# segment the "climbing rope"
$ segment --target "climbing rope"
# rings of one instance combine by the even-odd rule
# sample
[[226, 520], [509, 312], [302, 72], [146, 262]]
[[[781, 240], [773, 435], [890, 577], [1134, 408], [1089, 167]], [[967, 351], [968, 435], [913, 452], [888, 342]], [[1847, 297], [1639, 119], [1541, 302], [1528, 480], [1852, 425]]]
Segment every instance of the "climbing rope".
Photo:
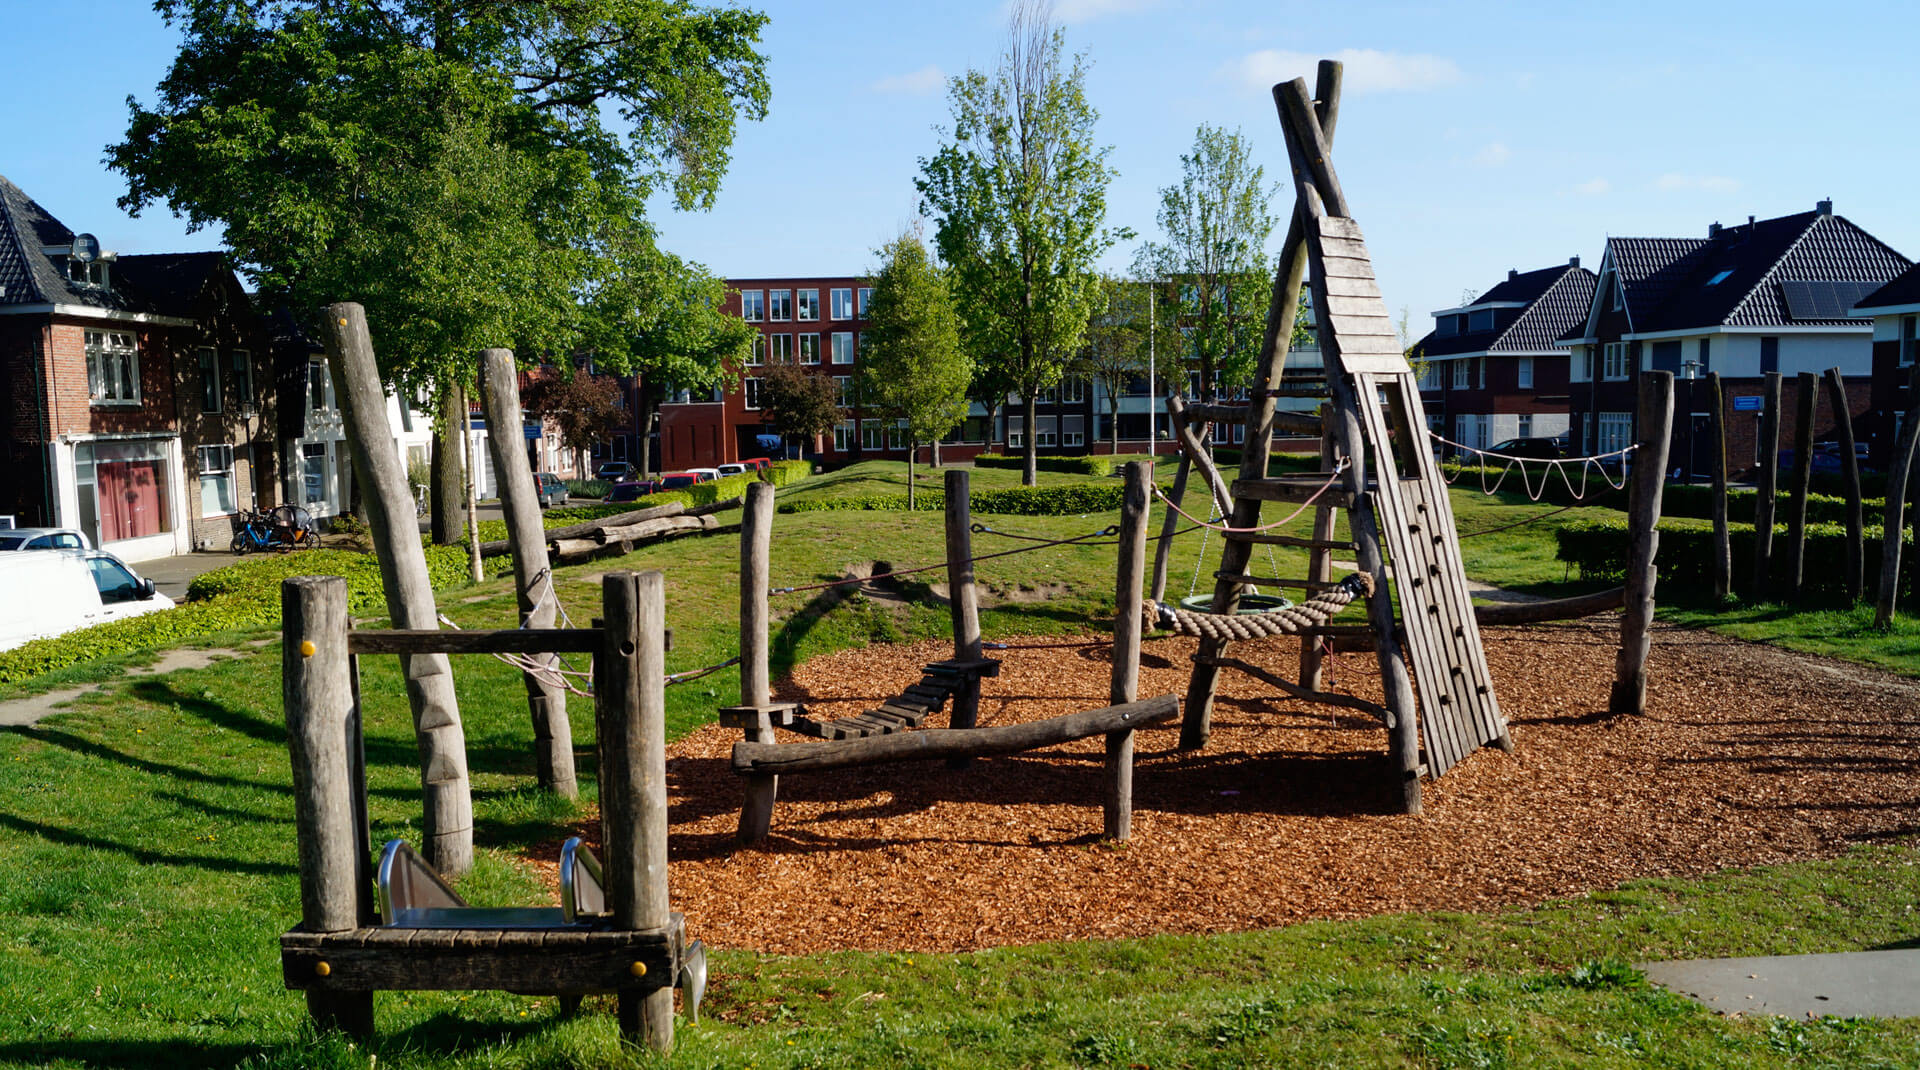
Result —
[[1371, 595], [1373, 588], [1372, 577], [1356, 572], [1331, 588], [1318, 592], [1302, 603], [1257, 614], [1215, 614], [1185, 610], [1169, 604], [1148, 601], [1143, 604], [1150, 624], [1159, 628], [1217, 641], [1246, 640], [1293, 634], [1322, 624], [1345, 608], [1356, 598]]
[[[1576, 458], [1525, 458], [1493, 453], [1449, 440], [1429, 429], [1428, 434], [1433, 440], [1461, 452], [1474, 454], [1482, 493], [1488, 495], [1498, 493], [1509, 474], [1517, 470], [1524, 490], [1530, 501], [1538, 502], [1547, 490], [1553, 474], [1558, 473], [1569, 494], [1577, 501], [1586, 498], [1592, 473], [1596, 471], [1612, 490], [1624, 489], [1628, 477], [1624, 463], [1619, 464], [1620, 476], [1616, 483], [1607, 461], [1623, 461], [1638, 448], [1638, 444], [1601, 454]], [[1529, 477], [1528, 463], [1542, 465], [1539, 482], [1536, 486]], [[1577, 464], [1580, 475], [1580, 484], [1577, 490], [1566, 468]], [[1501, 470], [1489, 488], [1487, 470], [1496, 466]], [[1457, 471], [1445, 481], [1451, 486], [1458, 482], [1461, 472]]]

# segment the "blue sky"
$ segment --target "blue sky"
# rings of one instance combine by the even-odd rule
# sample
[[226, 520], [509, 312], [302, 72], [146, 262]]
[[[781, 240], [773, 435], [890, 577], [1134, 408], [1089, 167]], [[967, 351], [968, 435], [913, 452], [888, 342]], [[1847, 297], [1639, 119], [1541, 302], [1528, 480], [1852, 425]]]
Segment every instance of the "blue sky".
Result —
[[[1370, 243], [1388, 306], [1410, 308], [1421, 331], [1429, 313], [1506, 276], [1578, 256], [1594, 267], [1606, 235], [1703, 236], [1708, 223], [1799, 212], [1830, 195], [1837, 210], [1907, 255], [1920, 257], [1920, 149], [1913, 118], [1920, 103], [1920, 13], [1905, 3], [1697, 2], [1569, 4], [1058, 0], [1070, 47], [1092, 60], [1088, 90], [1119, 175], [1110, 193], [1110, 222], [1154, 237], [1157, 190], [1178, 180], [1178, 159], [1202, 121], [1242, 129], [1272, 178], [1285, 178], [1285, 154], [1267, 86], [1330, 55], [1350, 61], [1334, 162]], [[712, 212], [659, 215], [667, 246], [725, 275], [836, 274], [871, 269], [874, 249], [916, 216], [912, 179], [947, 116], [944, 77], [993, 64], [1004, 39], [1004, 7], [988, 3], [766, 4], [773, 105], [767, 120], [739, 128], [730, 175]], [[216, 233], [192, 234], [162, 209], [133, 221], [114, 206], [123, 184], [100, 163], [103, 147], [124, 132], [127, 95], [149, 100], [178, 40], [143, 0], [8, 3], [15, 48], [0, 80], [0, 170], [75, 229], [96, 232], [108, 248], [132, 252], [216, 247]], [[1131, 261], [1130, 245], [1108, 257], [1114, 269]]]

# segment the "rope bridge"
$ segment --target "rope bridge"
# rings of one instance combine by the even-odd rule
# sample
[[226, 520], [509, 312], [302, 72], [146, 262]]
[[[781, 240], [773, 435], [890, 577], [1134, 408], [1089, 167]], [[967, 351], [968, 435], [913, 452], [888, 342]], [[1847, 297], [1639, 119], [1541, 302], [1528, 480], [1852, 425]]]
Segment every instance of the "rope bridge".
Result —
[[1144, 604], [1148, 621], [1155, 626], [1181, 634], [1222, 641], [1237, 641], [1296, 634], [1321, 625], [1359, 598], [1371, 595], [1373, 588], [1372, 577], [1355, 572], [1333, 587], [1319, 592], [1302, 603], [1256, 614], [1220, 614], [1191, 611], [1164, 603], [1148, 602]]

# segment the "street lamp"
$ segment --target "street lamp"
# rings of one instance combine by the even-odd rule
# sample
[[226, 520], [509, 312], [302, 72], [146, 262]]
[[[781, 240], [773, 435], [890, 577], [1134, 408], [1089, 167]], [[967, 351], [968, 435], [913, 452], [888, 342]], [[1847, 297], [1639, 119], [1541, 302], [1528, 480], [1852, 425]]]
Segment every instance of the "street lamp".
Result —
[[1682, 360], [1681, 367], [1682, 378], [1687, 382], [1686, 398], [1687, 424], [1687, 463], [1684, 481], [1691, 484], [1694, 480], [1697, 469], [1696, 459], [1697, 429], [1696, 425], [1694, 389], [1693, 385], [1700, 367], [1699, 361], [1695, 359]]

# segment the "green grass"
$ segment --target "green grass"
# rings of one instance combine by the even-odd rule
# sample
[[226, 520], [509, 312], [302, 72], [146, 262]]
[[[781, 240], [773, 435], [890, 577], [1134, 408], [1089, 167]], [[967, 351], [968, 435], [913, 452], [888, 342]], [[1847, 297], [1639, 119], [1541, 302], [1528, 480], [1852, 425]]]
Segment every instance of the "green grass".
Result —
[[1860, 604], [1849, 608], [1800, 609], [1770, 603], [1729, 605], [1718, 609], [1681, 605], [1660, 607], [1659, 617], [1687, 627], [1703, 627], [1741, 639], [1768, 643], [1794, 650], [1850, 660], [1907, 676], [1920, 676], [1920, 620], [1904, 614], [1895, 616], [1886, 630], [1873, 627], [1874, 607]]
[[[1920, 850], [1902, 841], [1857, 849], [1844, 857], [1683, 881], [1655, 880], [1527, 911], [1392, 916], [1237, 934], [1045, 945], [952, 955], [838, 953], [799, 957], [720, 952], [702, 1025], [681, 1021], [676, 1067], [1250, 1066], [1914, 1066], [1920, 1031], [1916, 1023], [1729, 1020], [1644, 986], [1625, 962], [1672, 957], [1891, 947], [1912, 939], [1910, 904], [1920, 897]], [[564, 1020], [551, 1000], [492, 993], [396, 993], [377, 996], [379, 1036], [370, 1050], [309, 1032], [300, 1000], [282, 988], [274, 940], [300, 913], [276, 643], [197, 670], [119, 681], [33, 729], [0, 730], [0, 1067], [595, 1067], [658, 1063], [621, 1047], [605, 999]], [[479, 865], [460, 887], [475, 903], [536, 903], [542, 885], [519, 859], [533, 845], [556, 843], [576, 808], [536, 793], [521, 684], [511, 668], [486, 657], [456, 665], [473, 781]], [[598, 574], [614, 567], [666, 570], [673, 672], [715, 663], [735, 652], [737, 540], [724, 535], [665, 542], [621, 559], [558, 570], [558, 591], [576, 623], [596, 613]], [[1112, 610], [1112, 546], [1061, 547], [979, 563], [987, 637], [1105, 630]], [[775, 521], [773, 583], [802, 586], [879, 556], [900, 567], [941, 561], [944, 541], [938, 514], [863, 512], [782, 516]], [[372, 835], [418, 839], [418, 769], [409, 718], [393, 658], [364, 662]], [[860, 598], [820, 616], [803, 593], [776, 597], [776, 669], [847, 645], [947, 635], [945, 609], [928, 603], [895, 610]], [[1547, 591], [1566, 586], [1549, 534], [1564, 514], [1463, 544], [1475, 577]], [[671, 734], [682, 735], [737, 695], [738, 674], [729, 670], [668, 691]], [[441, 595], [442, 608], [463, 627], [507, 627], [514, 617], [509, 585], [501, 579]], [[1175, 545], [1170, 594], [1209, 587], [1221, 542], [1190, 533]], [[1055, 539], [1100, 530], [1112, 516], [984, 518], [994, 529]], [[1544, 513], [1544, 508], [1454, 495], [1463, 534]], [[569, 705], [582, 755], [583, 807], [595, 799], [590, 706], [577, 698]], [[791, 493], [868, 493], [895, 475], [881, 466]], [[983, 533], [979, 553], [1023, 544]], [[1297, 575], [1297, 555], [1255, 561]], [[910, 595], [943, 577], [938, 571], [907, 580]], [[109, 675], [83, 664], [62, 679]]]

